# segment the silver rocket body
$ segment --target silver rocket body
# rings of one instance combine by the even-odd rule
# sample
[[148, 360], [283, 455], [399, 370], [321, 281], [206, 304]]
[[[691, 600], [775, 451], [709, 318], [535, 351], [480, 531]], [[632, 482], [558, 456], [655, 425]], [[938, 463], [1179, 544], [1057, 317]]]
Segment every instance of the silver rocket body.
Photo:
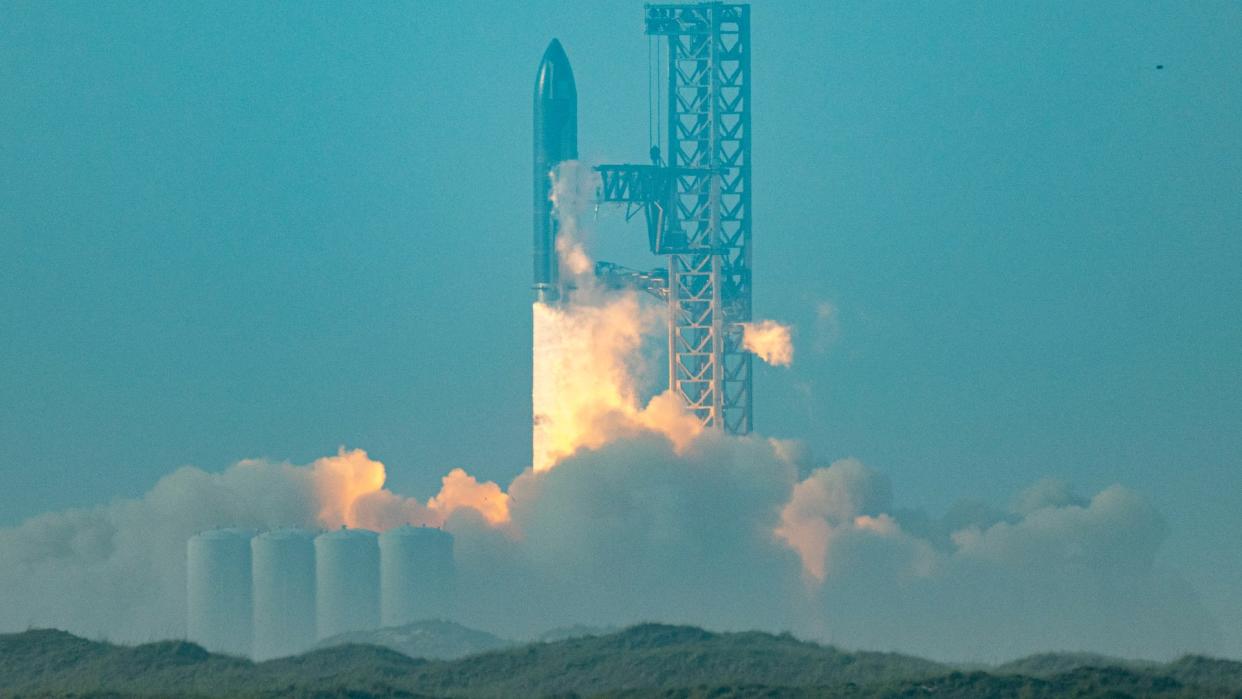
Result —
[[559, 41], [554, 38], [548, 46], [538, 67], [534, 91], [534, 140], [533, 144], [534, 178], [534, 281], [535, 301], [546, 304], [557, 304], [565, 295], [560, 279], [556, 246], [557, 228], [551, 199], [552, 187], [551, 174], [560, 162], [577, 159], [577, 98], [574, 77], [567, 57]]

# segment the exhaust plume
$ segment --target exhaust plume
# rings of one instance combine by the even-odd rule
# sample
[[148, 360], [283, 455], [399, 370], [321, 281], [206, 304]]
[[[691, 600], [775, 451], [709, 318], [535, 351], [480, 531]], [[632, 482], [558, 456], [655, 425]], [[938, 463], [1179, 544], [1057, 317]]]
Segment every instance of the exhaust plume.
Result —
[[[215, 474], [187, 466], [161, 479], [143, 498], [40, 516], [0, 532], [0, 632], [47, 625], [90, 636], [132, 642], [185, 635], [185, 540], [205, 528], [353, 527], [382, 530], [405, 524], [441, 526], [453, 533], [458, 585], [453, 606], [463, 623], [518, 638], [573, 624], [618, 625], [653, 620], [729, 629], [782, 630], [851, 647], [904, 651], [942, 659], [999, 660], [1039, 651], [1070, 649], [1158, 659], [1215, 649], [1220, 634], [1189, 586], [1157, 561], [1166, 526], [1149, 501], [1118, 484], [1082, 499], [1064, 484], [1042, 481], [1020, 496], [1014, 509], [960, 508], [943, 517], [895, 508], [889, 480], [854, 458], [807, 471], [805, 451], [798, 443], [703, 431], [671, 392], [642, 402], [642, 341], [658, 323], [636, 294], [595, 290], [577, 211], [585, 206], [579, 166], [560, 169], [553, 191], [561, 224], [558, 251], [576, 286], [567, 303], [534, 306], [534, 448], [532, 465], [504, 489], [454, 468], [443, 478], [441, 492], [424, 502], [385, 489], [385, 466], [360, 450], [343, 450], [304, 466], [248, 459]], [[765, 320], [747, 327], [747, 347], [775, 365], [792, 363], [791, 331]]]
[[683, 411], [672, 393], [659, 395], [643, 406], [638, 386], [646, 368], [640, 347], [660, 326], [659, 310], [642, 304], [637, 292], [608, 293], [598, 288], [593, 277], [594, 261], [586, 254], [584, 219], [594, 200], [594, 179], [589, 167], [577, 161], [566, 161], [553, 172], [552, 196], [558, 223], [557, 248], [563, 270], [570, 272], [574, 291], [560, 305], [533, 304], [533, 385], [532, 396], [534, 420], [532, 466], [536, 472], [545, 471], [581, 449], [597, 449], [612, 441], [646, 429], [661, 433], [682, 449], [701, 430], [697, 421]]

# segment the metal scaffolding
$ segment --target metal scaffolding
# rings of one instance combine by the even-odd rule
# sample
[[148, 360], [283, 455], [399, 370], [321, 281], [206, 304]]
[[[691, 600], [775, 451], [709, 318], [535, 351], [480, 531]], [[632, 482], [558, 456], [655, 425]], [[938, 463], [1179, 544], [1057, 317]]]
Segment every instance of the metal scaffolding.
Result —
[[640, 165], [601, 165], [601, 200], [627, 204], [627, 217], [644, 210], [652, 253], [668, 255], [667, 288], [669, 328], [669, 384], [704, 425], [738, 435], [753, 430], [752, 354], [743, 347], [743, 323], [751, 321], [750, 90], [749, 5], [710, 3], [645, 5], [645, 32], [667, 43], [667, 99], [666, 164]]

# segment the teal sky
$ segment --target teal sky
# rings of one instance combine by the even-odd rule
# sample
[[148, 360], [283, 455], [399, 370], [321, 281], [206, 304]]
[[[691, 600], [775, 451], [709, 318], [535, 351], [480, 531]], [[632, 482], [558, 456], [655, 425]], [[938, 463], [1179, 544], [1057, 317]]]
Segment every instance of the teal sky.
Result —
[[[387, 463], [393, 489], [425, 498], [451, 466], [505, 483], [529, 462], [530, 94], [537, 61], [551, 36], [563, 41], [578, 79], [581, 155], [596, 162], [641, 161], [647, 152], [647, 46], [639, 2], [362, 3], [0, 3], [0, 527], [43, 512], [139, 495], [178, 464], [215, 469], [256, 455], [305, 462], [349, 444]], [[756, 313], [794, 323], [798, 350], [792, 370], [757, 369], [756, 426], [762, 434], [803, 439], [822, 462], [853, 455], [892, 477], [898, 503], [939, 512], [963, 497], [1001, 503], [1040, 477], [1064, 478], [1088, 494], [1117, 481], [1152, 498], [1171, 524], [1163, 560], [1195, 584], [1227, 629], [1242, 627], [1242, 428], [1242, 6], [1236, 2], [759, 2], [752, 11]], [[601, 257], [649, 267], [642, 231], [602, 212]]]

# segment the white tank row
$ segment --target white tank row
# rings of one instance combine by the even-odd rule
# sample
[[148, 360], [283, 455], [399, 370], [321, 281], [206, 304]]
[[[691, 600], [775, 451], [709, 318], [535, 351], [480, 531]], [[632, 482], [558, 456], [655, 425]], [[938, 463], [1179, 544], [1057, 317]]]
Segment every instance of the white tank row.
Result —
[[403, 526], [378, 534], [368, 530], [344, 529], [318, 534], [293, 528], [260, 533], [239, 529], [222, 529], [200, 533], [187, 542], [187, 638], [213, 651], [250, 656], [260, 660], [300, 653], [320, 640], [346, 632], [401, 625], [424, 619], [452, 617], [453, 577], [453, 536], [437, 528]]

